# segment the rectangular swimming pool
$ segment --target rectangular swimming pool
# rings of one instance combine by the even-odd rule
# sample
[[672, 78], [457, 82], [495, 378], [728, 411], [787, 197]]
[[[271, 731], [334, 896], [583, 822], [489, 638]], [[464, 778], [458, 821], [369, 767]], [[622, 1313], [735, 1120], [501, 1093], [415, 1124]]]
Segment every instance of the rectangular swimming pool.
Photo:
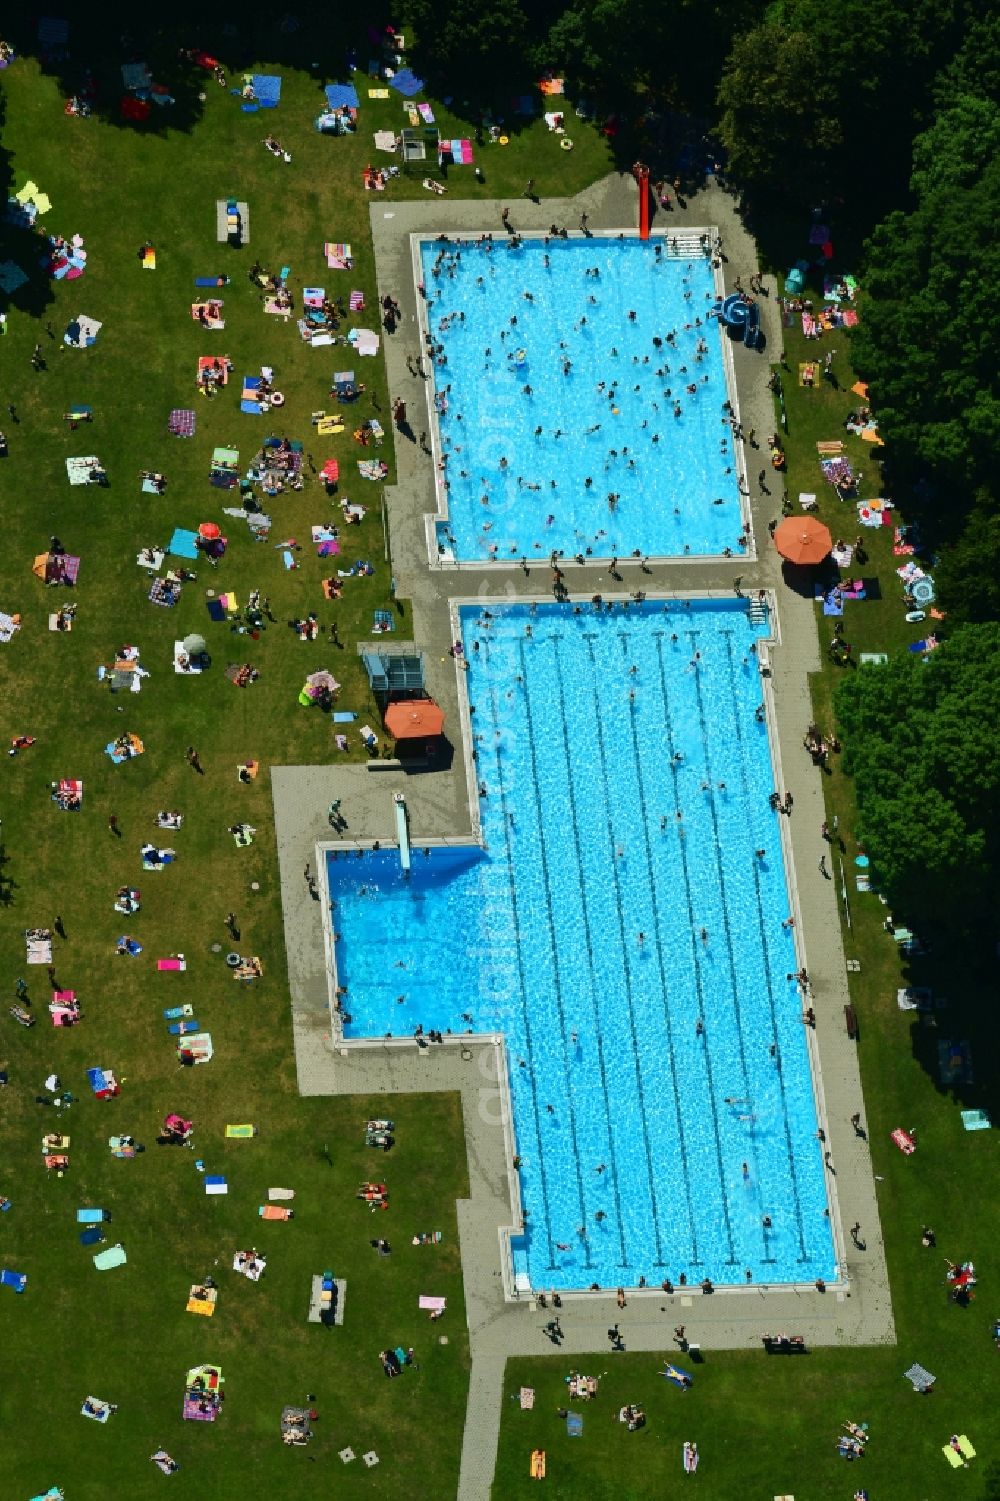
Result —
[[751, 624], [745, 602], [647, 601], [643, 604], [462, 606], [461, 621], [485, 848], [420, 850], [418, 829], [411, 873], [403, 874], [395, 849], [329, 859], [339, 981], [347, 986], [348, 1036], [412, 1035], [415, 1028], [505, 1032], [527, 1229], [514, 1263], [536, 1288], [680, 1283], [810, 1282], [836, 1273], [806, 1032], [793, 972], [797, 969], [779, 827], [768, 801], [774, 785], [755, 648], [767, 626]]
[[419, 252], [433, 352], [430, 358], [449, 519], [439, 530], [455, 560], [479, 563], [545, 559], [555, 550], [568, 558], [737, 556], [749, 547], [726, 404], [736, 399], [727, 382], [722, 329], [711, 312], [717, 293], [715, 274], [694, 236], [690, 257], [671, 255], [669, 243], [623, 238], [420, 241]]

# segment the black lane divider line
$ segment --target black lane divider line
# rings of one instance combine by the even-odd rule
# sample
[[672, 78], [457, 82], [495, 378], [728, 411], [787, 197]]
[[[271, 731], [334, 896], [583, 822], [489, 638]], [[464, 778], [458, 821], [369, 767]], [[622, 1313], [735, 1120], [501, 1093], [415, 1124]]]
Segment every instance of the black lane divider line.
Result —
[[[549, 931], [550, 947], [553, 961], [552, 976], [562, 1037], [566, 1035], [566, 1020], [559, 951], [551, 897], [551, 879], [546, 842], [544, 821], [538, 816], [539, 844], [539, 855], [545, 898], [544, 911]], [[584, 1251], [584, 1264], [589, 1269], [593, 1264], [587, 1232], [585, 1195], [582, 1178], [579, 1141], [567, 1062], [563, 1053], [564, 1089], [576, 1175], [578, 1200], [584, 1234], [581, 1238]], [[532, 794], [538, 811], [538, 794], [539, 782], [534, 717], [532, 712], [525, 665], [524, 641], [518, 641], [518, 656], [521, 674], [525, 679], [525, 692], [523, 696], [527, 736], [531, 765]]]
[[603, 1032], [597, 1010], [598, 984], [594, 961], [593, 935], [588, 904], [575, 787], [572, 774], [572, 759], [569, 739], [565, 697], [565, 684], [559, 650], [557, 643], [554, 654], [559, 695], [560, 717], [568, 794], [571, 811], [571, 826], [578, 873], [577, 889], [581, 892], [581, 907], [584, 923], [588, 969], [590, 975], [595, 1034], [607, 1131], [613, 1164], [611, 1173], [619, 1244], [619, 1264], [623, 1267], [630, 1266], [625, 1245], [614, 1131], [612, 1125], [607, 1073], [604, 1053]]
[[[630, 716], [632, 745], [642, 814], [641, 823], [644, 842], [648, 887], [652, 903], [656, 941], [654, 948], [659, 976], [667, 1044], [667, 1055], [670, 1072], [687, 1216], [692, 1248], [690, 1264], [700, 1265], [688, 1167], [687, 1143], [671, 1017], [668, 982], [663, 957], [664, 948], [663, 931], [650, 837], [649, 807], [634, 711]], [[622, 631], [619, 635], [624, 657], [630, 637]]]
[[[733, 1231], [726, 1186], [712, 1058], [706, 1031], [703, 1053], [708, 1083], [708, 1104], [712, 1119], [712, 1142], [714, 1146], [719, 1183], [720, 1200], [725, 1226], [728, 1254], [725, 1264], [736, 1265]], [[685, 838], [680, 837], [680, 850], [684, 876], [684, 893], [688, 914], [688, 928], [693, 971], [698, 998], [699, 1015], [704, 1018], [705, 1013], [703, 989], [695, 942], [695, 918], [691, 900], [691, 879]], [[662, 641], [663, 633], [657, 633], [657, 650], [661, 683], [661, 694], [664, 701], [666, 740], [676, 790], [677, 771], [674, 759], [675, 749]]]
[[[606, 833], [611, 856], [615, 902], [629, 1030], [631, 1039], [631, 1058], [634, 1066], [642, 1123], [642, 1137], [653, 1212], [653, 1225], [658, 1267], [665, 1265], [662, 1248], [660, 1196], [652, 1161], [645, 1092], [639, 1061], [639, 1050], [632, 985], [632, 968], [624, 929], [622, 895], [615, 849], [615, 834], [609, 811], [611, 803], [607, 748], [604, 737], [601, 706], [594, 698], [594, 721], [596, 726], [600, 768], [604, 792], [603, 802], [606, 814]], [[593, 633], [584, 633], [592, 669], [592, 685], [597, 685], [596, 660]]]
[[[729, 987], [737, 1033], [742, 1091], [747, 1096], [751, 1096], [746, 1050], [746, 1041], [730, 916], [731, 903], [728, 895], [717, 808], [713, 792], [709, 790], [707, 800], [712, 829], [715, 851], [716, 878], [721, 899], [722, 920], [725, 937], [723, 951], [729, 978]], [[715, 782], [711, 750], [714, 741], [708, 732], [700, 674], [695, 671], [695, 692], [705, 752], [706, 779], [714, 786]], [[729, 671], [729, 686], [732, 687], [732, 652], [728, 633], [722, 632]], [[756, 1171], [758, 1162], [756, 1142], [751, 1127], [751, 1145], [748, 1150], [754, 1162], [758, 1183], [761, 1175]], [[741, 756], [740, 777], [746, 794], [745, 770]], [[695, 650], [695, 636], [691, 635], [691, 647]]]

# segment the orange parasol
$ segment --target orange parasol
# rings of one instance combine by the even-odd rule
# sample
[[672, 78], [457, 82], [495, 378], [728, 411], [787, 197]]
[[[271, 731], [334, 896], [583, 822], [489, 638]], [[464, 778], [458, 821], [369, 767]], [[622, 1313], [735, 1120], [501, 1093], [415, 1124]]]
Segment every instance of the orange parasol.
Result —
[[390, 704], [384, 716], [385, 729], [397, 740], [441, 735], [445, 717], [439, 706], [431, 700], [425, 700], [400, 701]]
[[811, 516], [798, 517], [792, 516], [782, 521], [775, 530], [774, 537], [775, 546], [782, 557], [791, 563], [808, 565], [821, 563], [832, 550], [832, 537], [827, 527]]

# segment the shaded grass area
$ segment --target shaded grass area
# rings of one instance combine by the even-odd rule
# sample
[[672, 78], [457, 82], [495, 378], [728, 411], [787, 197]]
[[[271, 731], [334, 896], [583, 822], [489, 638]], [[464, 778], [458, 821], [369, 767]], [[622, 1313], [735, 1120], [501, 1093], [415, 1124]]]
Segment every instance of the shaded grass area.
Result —
[[[22, 59], [4, 73], [4, 148], [14, 187], [31, 177], [52, 200], [46, 230], [85, 238], [88, 270], [76, 283], [35, 282], [9, 306], [2, 394], [10, 455], [1, 465], [0, 608], [23, 614], [23, 630], [0, 652], [1, 734], [37, 736], [33, 748], [0, 760], [0, 969], [10, 1002], [23, 973], [39, 1024], [25, 1032], [2, 1011], [1, 1190], [14, 1207], [0, 1218], [0, 1263], [29, 1274], [23, 1297], [4, 1291], [0, 1411], [8, 1437], [0, 1453], [0, 1493], [26, 1496], [57, 1480], [75, 1500], [136, 1493], [162, 1483], [146, 1458], [161, 1443], [182, 1463], [172, 1488], [188, 1496], [311, 1495], [335, 1483], [339, 1494], [395, 1495], [417, 1475], [429, 1495], [455, 1495], [469, 1366], [453, 1200], [467, 1191], [459, 1105], [455, 1097], [394, 1099], [398, 1148], [387, 1158], [362, 1146], [365, 1115], [386, 1113], [385, 1100], [300, 1101], [295, 1089], [269, 775], [271, 764], [323, 763], [335, 755], [329, 718], [296, 702], [305, 673], [328, 666], [343, 683], [339, 706], [379, 725], [354, 646], [371, 635], [374, 609], [393, 609], [398, 641], [411, 634], [408, 602], [394, 601], [383, 546], [381, 487], [359, 480], [352, 429], [358, 417], [381, 414], [392, 479], [392, 433], [382, 361], [302, 344], [293, 325], [265, 316], [246, 274], [254, 259], [340, 297], [361, 289], [369, 309], [349, 324], [379, 327], [363, 173], [374, 129], [404, 123], [400, 98], [370, 104], [360, 76], [363, 131], [346, 141], [321, 138], [311, 124], [323, 101], [316, 77], [286, 69], [279, 111], [251, 118], [210, 81], [202, 119], [150, 130], [65, 118], [56, 82]], [[244, 466], [270, 431], [302, 440], [317, 466], [336, 456], [343, 476], [334, 502], [315, 481], [274, 501], [271, 544], [253, 543], [243, 521], [222, 514], [235, 495], [208, 486], [212, 447], [237, 446]], [[532, 174], [541, 192], [576, 191], [606, 165], [603, 141], [583, 125], [569, 154], [537, 123], [487, 154], [486, 185], [457, 172], [450, 181], [473, 193], [519, 192]], [[223, 523], [231, 544], [217, 570], [200, 560], [174, 611], [153, 607], [136, 551], [208, 519]], [[57, 982], [78, 992], [86, 1018], [76, 1030], [49, 1029], [45, 969], [24, 967], [23, 929], [51, 925], [59, 914], [67, 937], [55, 940]], [[41, 1135], [60, 1121], [34, 1099], [52, 1068], [77, 1098], [66, 1119], [72, 1168], [61, 1182], [42, 1169]], [[180, 1423], [183, 1373], [204, 1359], [222, 1364], [228, 1401], [218, 1426]], [[209, 619], [205, 591], [267, 594], [274, 619], [257, 641]], [[185, 1002], [215, 1039], [209, 1067], [179, 1071], [162, 1009]], [[369, 388], [340, 437], [317, 441], [310, 413], [331, 406], [330, 375], [351, 367]], [[305, 1324], [311, 1275], [328, 1267], [348, 1279], [347, 1324], [334, 1332]], [[100, 1275], [77, 1238], [77, 1205], [109, 1209], [108, 1240], [125, 1244], [128, 1266]], [[54, 534], [84, 561], [75, 594], [43, 587], [29, 567]], [[342, 495], [369, 506], [364, 525], [344, 530], [341, 559], [319, 559], [308, 540], [311, 523], [337, 519]], [[140, 694], [110, 693], [95, 673], [124, 643], [139, 645], [149, 676]], [[239, 413], [239, 382], [270, 363], [287, 404], [272, 420]], [[321, 1415], [309, 1450], [284, 1450], [277, 1434], [281, 1406], [310, 1393]], [[206, 333], [190, 317], [194, 276], [225, 273], [225, 332]], [[240, 252], [215, 243], [215, 200], [231, 194], [250, 202], [251, 243]], [[228, 911], [241, 927], [240, 951], [261, 956], [263, 979], [238, 987], [224, 965]], [[194, 629], [205, 634], [214, 665], [199, 678], [171, 671], [172, 643]], [[231, 355], [235, 383], [211, 402], [196, 393], [198, 355]], [[153, 1145], [162, 1115], [176, 1109], [196, 1120], [194, 1154]], [[64, 459], [94, 453], [108, 471], [110, 488], [69, 488]], [[212, 1272], [221, 1286], [212, 1322], [184, 1313], [188, 1284]], [[270, 1184], [296, 1188], [294, 1222], [265, 1225], [256, 1214]], [[98, 343], [86, 351], [64, 349], [62, 331], [81, 312], [104, 322]], [[321, 577], [365, 558], [375, 575], [347, 582], [339, 605], [323, 601]], [[257, 1287], [228, 1270], [234, 1250], [253, 1244], [271, 1258]], [[414, 1346], [419, 1368], [386, 1382], [377, 1353], [387, 1343]], [[48, 798], [56, 778], [83, 778], [83, 812], [63, 815]], [[389, 1183], [392, 1209], [372, 1217], [352, 1195], [368, 1176]], [[85, 1069], [113, 1066], [124, 1082], [119, 1100], [91, 1099]], [[150, 837], [177, 850], [177, 863], [157, 874], [142, 872], [138, 848]], [[114, 768], [103, 747], [125, 730], [142, 737], [145, 756]], [[88, 1392], [120, 1404], [108, 1429], [78, 1417]], [[325, 239], [354, 244], [354, 271], [329, 272], [321, 254]], [[125, 1130], [149, 1146], [136, 1162], [115, 1161], [105, 1142]], [[194, 1157], [230, 1178], [228, 1198], [206, 1199]], [[79, 607], [71, 635], [49, 634], [45, 616], [71, 597]], [[142, 890], [143, 911], [127, 919], [113, 912], [114, 891], [126, 882]], [[177, 405], [197, 410], [195, 438], [170, 438], [166, 418]], [[316, 643], [301, 644], [285, 622], [315, 609], [324, 630]], [[433, 1327], [416, 1308], [419, 1292], [446, 1294], [449, 1315]], [[258, 666], [257, 685], [238, 691], [223, 676], [228, 663]], [[253, 1142], [225, 1142], [226, 1121], [254, 1121], [261, 1133]], [[62, 414], [75, 402], [92, 405], [95, 421], [72, 433]], [[375, 1471], [336, 1459], [342, 1446], [381, 1454]], [[127, 930], [145, 947], [139, 960], [117, 959], [114, 939]], [[293, 154], [290, 167], [273, 159], [260, 142], [270, 128]], [[183, 829], [157, 836], [157, 809], [182, 810]], [[165, 496], [141, 493], [142, 468], [167, 474]], [[186, 973], [156, 974], [155, 957], [184, 951]], [[253, 845], [237, 849], [227, 827], [245, 820], [258, 830]], [[303, 544], [289, 573], [272, 543], [291, 537]], [[258, 780], [242, 786], [235, 767], [250, 756], [262, 763]], [[156, 273], [141, 270], [137, 250], [148, 239], [157, 246]], [[412, 1234], [440, 1229], [441, 1246], [411, 1248]], [[423, 193], [418, 180], [401, 183], [379, 200]], [[394, 1245], [387, 1261], [368, 1246], [381, 1233]], [[200, 751], [203, 777], [185, 764], [187, 745]], [[468, 124], [440, 115], [450, 134], [469, 135]], [[49, 367], [36, 374], [29, 361], [37, 342]], [[336, 619], [342, 649], [324, 639]], [[349, 758], [364, 754], [352, 731]]]
[[[863, 1486], [874, 1499], [949, 1496], [957, 1483], [977, 1498], [996, 1451], [992, 1438], [1000, 1381], [991, 1334], [995, 1310], [990, 1298], [998, 1278], [994, 1204], [999, 1182], [995, 1131], [965, 1133], [959, 1109], [987, 1107], [998, 1120], [995, 1022], [987, 983], [958, 952], [942, 952], [908, 962], [883, 927], [887, 910], [875, 895], [855, 890], [856, 812], [852, 786], [834, 755], [824, 786], [828, 820], [845, 842], [831, 853], [839, 888], [843, 860], [851, 923], [844, 927], [845, 953], [862, 964], [850, 977], [851, 998], [859, 1018], [864, 1120], [871, 1146], [897, 1333], [895, 1348], [816, 1350], [805, 1357], [769, 1358], [758, 1352], [709, 1352], [700, 1368], [678, 1355], [670, 1339], [675, 1323], [687, 1318], [689, 1337], [697, 1339], [697, 1311], [665, 1302], [663, 1353], [696, 1375], [693, 1389], [685, 1395], [658, 1375], [656, 1357], [627, 1354], [510, 1361], [504, 1395], [510, 1400], [522, 1383], [537, 1388], [534, 1412], [505, 1400], [495, 1497], [534, 1494], [528, 1463], [533, 1447], [548, 1452], [547, 1495], [646, 1499], [684, 1483], [681, 1450], [685, 1439], [698, 1442], [702, 1456], [695, 1487], [713, 1500], [793, 1494], [815, 1501], [838, 1501]], [[858, 529], [854, 502], [841, 503], [820, 474], [815, 443], [842, 438], [866, 499], [883, 493], [872, 447], [843, 430], [846, 413], [858, 404], [847, 339], [839, 332], [806, 342], [797, 323], [784, 331], [787, 362], [793, 368], [834, 348], [834, 380], [807, 391], [785, 370], [787, 490], [797, 513], [799, 491], [812, 491], [831, 534], [851, 543], [860, 532], [869, 561], [845, 572], [879, 578], [881, 598], [847, 606], [842, 627], [855, 652], [899, 652], [935, 624], [906, 622], [891, 528]], [[583, 1438], [569, 1438], [556, 1410], [570, 1405], [563, 1380], [575, 1369], [604, 1377], [597, 1401], [578, 1407], [585, 1417]], [[973, 1043], [975, 1082], [952, 1088], [939, 1082], [938, 1042], [947, 1037]], [[975, 1261], [980, 1293], [966, 1309], [947, 1301], [944, 1259]], [[812, 682], [815, 719], [827, 732], [834, 728], [832, 698], [841, 669], [828, 660]], [[849, 1466], [835, 1453], [840, 1426], [846, 1420], [869, 1423], [872, 1435], [864, 1459]], [[940, 1450], [952, 1432], [967, 1433], [980, 1454], [970, 1473], [953, 1476]], [[896, 990], [908, 984], [929, 986], [948, 1004], [925, 1017], [897, 1009]], [[916, 1360], [938, 1377], [933, 1396], [920, 1399], [901, 1375]], [[630, 1401], [645, 1406], [649, 1424], [634, 1435], [616, 1421], [619, 1408]], [[896, 1126], [916, 1130], [918, 1152], [905, 1159], [888, 1139]], [[834, 623], [816, 605], [821, 644], [830, 639]], [[936, 1230], [937, 1248], [921, 1246], [922, 1226]], [[763, 1303], [760, 1330], [771, 1328]], [[627, 1341], [628, 1311], [620, 1320]]]

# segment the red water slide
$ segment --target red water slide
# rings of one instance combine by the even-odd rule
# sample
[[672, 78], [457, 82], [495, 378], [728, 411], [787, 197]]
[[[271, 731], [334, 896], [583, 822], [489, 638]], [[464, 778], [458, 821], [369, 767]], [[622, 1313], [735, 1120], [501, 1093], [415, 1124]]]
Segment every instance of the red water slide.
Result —
[[639, 192], [638, 213], [638, 231], [640, 240], [648, 240], [650, 233], [650, 204], [649, 181], [649, 168], [643, 165], [637, 165], [635, 172]]

